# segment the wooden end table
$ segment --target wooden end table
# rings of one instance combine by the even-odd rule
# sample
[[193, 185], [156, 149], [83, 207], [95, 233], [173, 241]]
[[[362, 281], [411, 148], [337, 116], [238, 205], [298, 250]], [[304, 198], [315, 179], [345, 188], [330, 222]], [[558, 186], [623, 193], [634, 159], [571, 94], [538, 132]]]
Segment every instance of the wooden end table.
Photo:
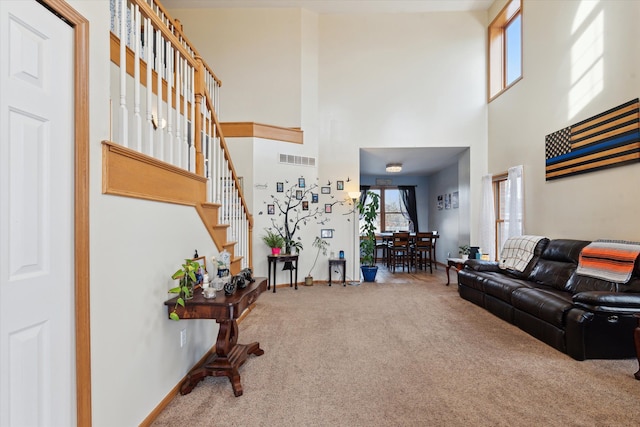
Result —
[[[237, 344], [238, 330], [237, 320], [246, 308], [255, 302], [260, 294], [267, 289], [267, 278], [255, 278], [255, 282], [250, 284], [244, 289], [237, 290], [233, 295], [227, 296], [222, 292], [218, 292], [215, 299], [206, 299], [198, 289], [193, 298], [185, 301], [185, 307], [178, 306], [176, 312], [181, 319], [215, 319], [219, 325], [219, 329], [216, 341], [216, 351], [208, 357], [203, 365], [195, 368], [189, 372], [180, 389], [182, 395], [189, 394], [198, 383], [208, 376], [227, 376], [231, 383], [235, 397], [242, 396], [243, 391], [238, 370], [244, 363], [250, 354], [258, 356], [265, 354], [257, 342], [246, 344]], [[173, 311], [177, 297], [165, 302], [168, 307], [168, 314]]]
[[464, 262], [467, 261], [461, 258], [447, 258], [447, 268], [446, 266], [447, 281], [446, 286], [449, 286], [450, 282], [449, 272], [451, 267], [453, 267], [456, 271], [456, 272], [460, 270], [464, 267]]
[[[272, 267], [273, 265], [273, 293], [276, 293], [276, 278], [277, 266], [278, 262], [285, 263], [285, 267], [289, 268], [290, 280], [290, 288], [295, 284], [295, 289], [298, 290], [297, 275], [298, 259], [299, 255], [285, 254], [279, 255], [267, 255], [268, 263], [268, 280], [267, 289], [271, 288]], [[293, 276], [293, 272], [295, 269], [295, 282]], [[289, 263], [288, 267], [286, 263]]]
[[337, 266], [341, 267], [342, 275], [342, 282], [343, 286], [346, 286], [346, 280], [345, 276], [346, 268], [346, 259], [342, 258], [343, 259], [330, 259], [328, 260], [329, 272], [329, 276], [328, 285], [331, 286], [332, 282], [332, 266]]
[[634, 374], [635, 378], [640, 381], [640, 313], [635, 313], [634, 316], [638, 321], [638, 325], [634, 331], [634, 337], [635, 345], [639, 367], [638, 371]]

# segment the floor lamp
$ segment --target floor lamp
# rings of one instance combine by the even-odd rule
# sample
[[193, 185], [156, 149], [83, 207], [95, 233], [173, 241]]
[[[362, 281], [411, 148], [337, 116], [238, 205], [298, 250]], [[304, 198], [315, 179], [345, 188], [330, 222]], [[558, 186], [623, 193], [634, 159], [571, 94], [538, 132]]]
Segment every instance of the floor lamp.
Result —
[[[360, 285], [359, 274], [357, 270], [357, 265], [356, 260], [359, 259], [357, 249], [359, 245], [356, 245], [356, 239], [358, 238], [357, 227], [356, 223], [358, 222], [356, 214], [357, 208], [356, 201], [359, 200], [361, 193], [358, 191], [354, 191], [348, 193], [353, 203], [353, 230], [354, 236], [352, 240], [354, 247], [354, 256], [353, 260], [354, 270], [353, 281], [348, 284], [355, 286]], [[356, 277], [358, 278], [356, 281]]]

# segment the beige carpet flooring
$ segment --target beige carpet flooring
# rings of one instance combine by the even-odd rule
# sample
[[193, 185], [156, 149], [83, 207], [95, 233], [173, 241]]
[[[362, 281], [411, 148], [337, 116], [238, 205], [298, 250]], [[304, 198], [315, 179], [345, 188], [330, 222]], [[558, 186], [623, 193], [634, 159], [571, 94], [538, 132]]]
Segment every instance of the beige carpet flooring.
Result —
[[250, 357], [240, 370], [245, 395], [235, 398], [227, 377], [205, 379], [188, 395], [176, 397], [154, 422], [154, 426], [570, 426], [640, 426], [640, 382], [632, 377], [638, 366], [636, 360], [600, 360], [576, 361], [458, 296], [456, 285], [444, 286], [446, 279], [441, 268], [432, 275], [389, 274], [381, 270], [378, 282], [346, 287], [318, 285], [298, 289], [279, 288], [277, 294], [263, 293], [256, 307], [240, 325], [240, 343], [259, 341], [266, 354]]

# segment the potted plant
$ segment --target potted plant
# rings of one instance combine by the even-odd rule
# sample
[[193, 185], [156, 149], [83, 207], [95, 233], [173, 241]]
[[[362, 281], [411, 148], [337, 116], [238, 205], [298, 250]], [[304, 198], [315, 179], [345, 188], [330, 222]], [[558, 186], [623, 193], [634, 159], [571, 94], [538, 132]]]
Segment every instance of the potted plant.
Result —
[[266, 234], [262, 236], [262, 239], [265, 244], [270, 247], [272, 251], [272, 255], [276, 255], [280, 254], [280, 252], [285, 243], [284, 238], [280, 235], [271, 231], [265, 228]]
[[313, 264], [310, 269], [309, 274], [305, 278], [305, 286], [313, 286], [313, 278], [311, 275], [312, 271], [316, 264], [321, 251], [326, 257], [327, 252], [328, 242], [320, 237], [316, 236], [312, 245], [313, 247], [317, 248], [316, 256]]
[[169, 316], [173, 320], [179, 320], [179, 316], [176, 312], [178, 305], [184, 307], [184, 300], [188, 300], [193, 298], [195, 285], [197, 284], [197, 279], [196, 274], [201, 266], [197, 261], [190, 259], [185, 259], [185, 263], [170, 277], [175, 280], [179, 278], [179, 286], [173, 288], [169, 290], [169, 293], [174, 293], [179, 294], [173, 309]]
[[461, 245], [463, 246], [459, 246], [459, 253], [462, 257], [463, 260], [467, 260], [470, 253], [470, 246], [468, 245]]
[[379, 208], [379, 195], [368, 190], [367, 195], [369, 203], [365, 205], [359, 202], [357, 206], [360, 215], [363, 220], [363, 224], [360, 229], [361, 233], [360, 248], [362, 265], [361, 269], [363, 276], [365, 282], [373, 282], [377, 273], [378, 268], [375, 264], [375, 241], [376, 243], [375, 233], [376, 229], [375, 222], [377, 218], [377, 212]]

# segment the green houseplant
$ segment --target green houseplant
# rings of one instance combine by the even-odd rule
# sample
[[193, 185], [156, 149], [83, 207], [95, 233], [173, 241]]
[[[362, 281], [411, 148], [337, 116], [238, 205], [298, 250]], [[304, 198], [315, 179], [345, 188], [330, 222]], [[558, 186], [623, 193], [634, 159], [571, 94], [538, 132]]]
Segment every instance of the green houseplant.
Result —
[[176, 312], [178, 305], [184, 307], [184, 300], [192, 299], [194, 294], [194, 289], [197, 282], [196, 274], [201, 265], [197, 261], [190, 259], [185, 259], [185, 263], [170, 277], [175, 280], [179, 278], [179, 286], [170, 289], [169, 292], [179, 294], [173, 309], [169, 316], [173, 320], [179, 320], [179, 316]]
[[272, 232], [272, 231], [265, 228], [266, 234], [262, 236], [263, 242], [269, 247], [270, 247], [272, 251], [272, 255], [278, 255], [285, 244], [285, 241], [283, 237], [277, 233]]
[[357, 208], [362, 219], [363, 223], [360, 229], [361, 233], [360, 247], [362, 267], [361, 268], [365, 282], [374, 282], [378, 267], [375, 264], [376, 237], [375, 236], [376, 226], [375, 224], [378, 216], [379, 202], [379, 194], [369, 191], [367, 193], [368, 203], [365, 205], [358, 201]]
[[309, 274], [305, 278], [305, 285], [310, 286], [314, 283], [313, 282], [312, 271], [316, 264], [321, 251], [326, 257], [328, 245], [328, 242], [318, 236], [316, 236], [312, 245], [313, 247], [317, 248], [317, 253], [313, 264], [310, 269]]
[[460, 246], [459, 247], [459, 254], [461, 255], [463, 259], [467, 259], [470, 253], [470, 246], [468, 245], [462, 245]]

